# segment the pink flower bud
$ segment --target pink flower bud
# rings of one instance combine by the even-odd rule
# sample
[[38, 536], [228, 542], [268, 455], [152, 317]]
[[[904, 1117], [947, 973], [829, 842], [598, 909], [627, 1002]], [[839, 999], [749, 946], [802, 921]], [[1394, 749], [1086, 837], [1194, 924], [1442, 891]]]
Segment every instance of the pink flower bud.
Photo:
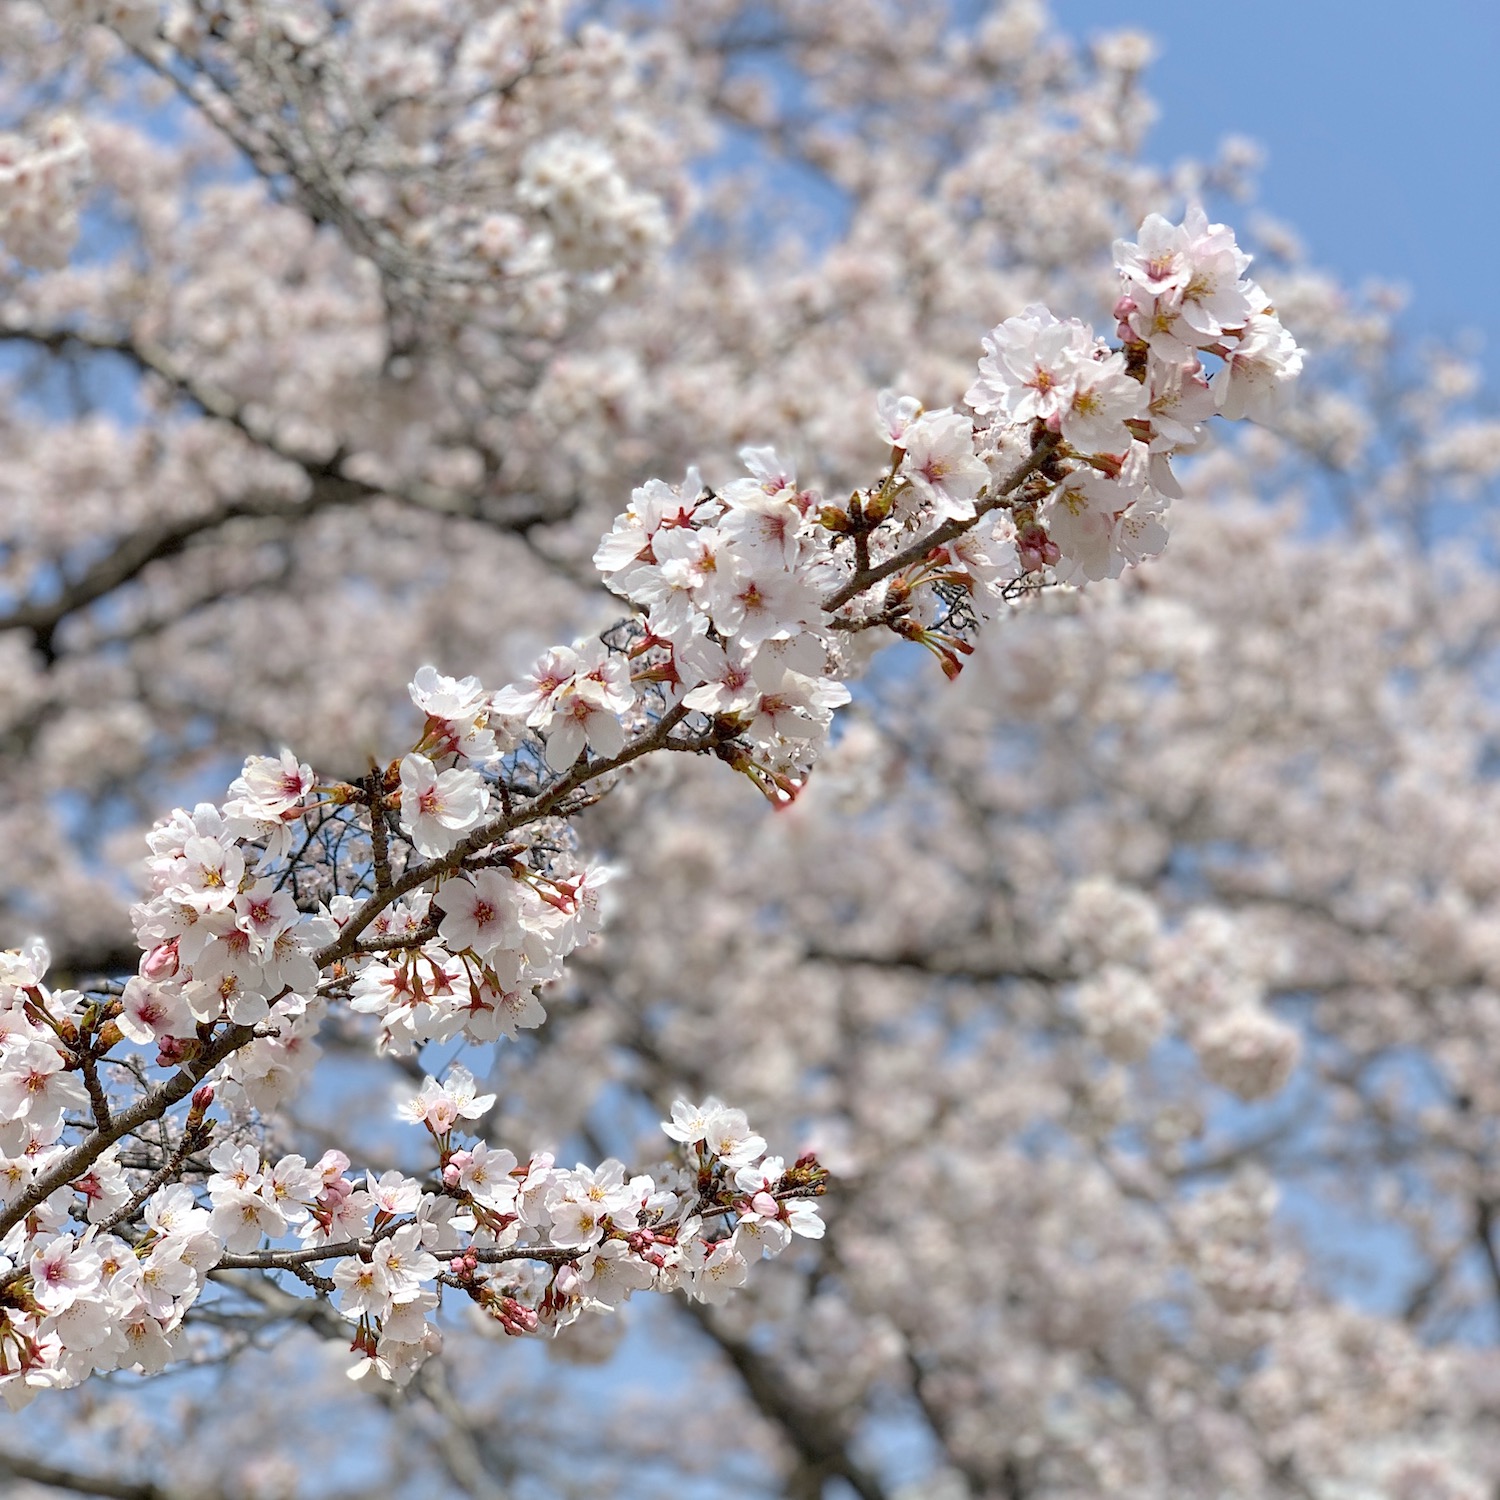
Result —
[[538, 1325], [538, 1318], [536, 1313], [513, 1298], [508, 1296], [502, 1298], [496, 1315], [506, 1332], [516, 1335], [535, 1332]]
[[175, 976], [180, 968], [179, 949], [179, 938], [175, 937], [153, 948], [142, 956], [139, 966], [139, 972], [146, 980], [158, 980]]

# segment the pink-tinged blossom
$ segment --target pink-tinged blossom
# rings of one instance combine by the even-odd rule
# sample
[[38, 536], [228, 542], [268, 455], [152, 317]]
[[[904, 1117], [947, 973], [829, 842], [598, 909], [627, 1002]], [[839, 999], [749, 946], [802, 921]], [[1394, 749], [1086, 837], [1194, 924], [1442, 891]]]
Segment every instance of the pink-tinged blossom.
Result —
[[558, 1245], [582, 1247], [597, 1243], [603, 1234], [606, 1220], [618, 1230], [636, 1228], [636, 1196], [633, 1186], [626, 1182], [623, 1165], [611, 1158], [594, 1170], [580, 1163], [572, 1172], [555, 1174], [547, 1191], [547, 1204], [552, 1223], [551, 1239]]
[[300, 915], [290, 892], [278, 888], [271, 879], [261, 879], [248, 890], [242, 891], [235, 898], [236, 925], [263, 945], [273, 945], [278, 937], [297, 922]]
[[120, 1358], [121, 1368], [136, 1368], [147, 1374], [157, 1373], [163, 1369], [173, 1356], [177, 1330], [168, 1333], [142, 1303], [123, 1316], [117, 1325], [125, 1349]]
[[241, 775], [230, 785], [224, 811], [226, 830], [239, 839], [265, 839], [267, 859], [282, 859], [290, 849], [292, 827], [299, 822], [316, 787], [316, 778], [309, 765], [300, 762], [290, 750], [284, 748], [278, 758], [251, 756], [245, 762]]
[[669, 1138], [690, 1145], [705, 1140], [717, 1117], [726, 1107], [717, 1098], [710, 1098], [696, 1105], [684, 1100], [676, 1100], [671, 1107], [671, 1118], [661, 1123], [660, 1127]]
[[750, 711], [748, 733], [753, 740], [767, 743], [774, 737], [792, 740], [815, 740], [821, 738], [831, 721], [833, 710], [849, 701], [849, 691], [843, 684], [828, 678], [814, 678], [781, 668], [773, 661], [757, 661], [755, 675], [762, 692]]
[[367, 1315], [382, 1316], [391, 1306], [383, 1268], [373, 1261], [357, 1257], [351, 1257], [337, 1261], [332, 1274], [340, 1311], [351, 1320]]
[[32, 1253], [29, 1264], [32, 1281], [32, 1296], [45, 1312], [54, 1315], [63, 1311], [80, 1297], [88, 1295], [99, 1285], [101, 1268], [100, 1252], [91, 1244], [65, 1235], [52, 1239]]
[[401, 761], [401, 826], [422, 856], [435, 859], [448, 852], [466, 832], [479, 823], [489, 804], [489, 790], [477, 773], [466, 769], [451, 769], [439, 773], [425, 756], [410, 753]]
[[555, 647], [543, 655], [519, 685], [508, 686], [495, 695], [494, 704], [497, 713], [522, 720], [531, 728], [545, 728], [551, 719], [559, 693], [574, 677], [582, 665], [578, 653], [566, 647]]
[[748, 1264], [731, 1239], [723, 1240], [710, 1247], [701, 1241], [695, 1242], [689, 1261], [692, 1272], [690, 1292], [694, 1299], [711, 1304], [718, 1304], [726, 1301], [734, 1290], [744, 1285], [748, 1277]]
[[1104, 358], [1079, 359], [1073, 368], [1070, 394], [1058, 417], [1061, 435], [1077, 452], [1119, 454], [1129, 448], [1134, 439], [1125, 422], [1141, 414], [1146, 398], [1142, 384], [1127, 373], [1124, 356], [1117, 353]]
[[497, 1213], [508, 1213], [514, 1211], [520, 1186], [511, 1175], [517, 1167], [517, 1158], [508, 1150], [493, 1148], [481, 1141], [464, 1151], [454, 1153], [444, 1174], [446, 1183], [470, 1194], [480, 1206]]
[[546, 748], [546, 763], [555, 773], [568, 770], [586, 748], [604, 759], [618, 754], [625, 746], [625, 731], [619, 717], [629, 709], [635, 700], [627, 663], [596, 641], [582, 645], [577, 653], [578, 667], [573, 677], [559, 690], [554, 701]]
[[308, 1167], [304, 1158], [299, 1155], [288, 1155], [278, 1160], [266, 1178], [262, 1191], [278, 1208], [289, 1224], [299, 1224], [308, 1217], [308, 1205], [317, 1199], [322, 1190], [321, 1178], [317, 1171]]
[[629, 1299], [633, 1292], [651, 1287], [654, 1279], [653, 1268], [634, 1256], [623, 1241], [611, 1240], [596, 1247], [580, 1259], [578, 1288], [580, 1295], [610, 1309]]
[[88, 1093], [81, 1078], [68, 1070], [64, 1057], [53, 1047], [41, 1040], [22, 1039], [11, 1042], [0, 1057], [0, 1119], [11, 1121], [25, 1119], [34, 1128], [43, 1128], [60, 1120], [65, 1109], [83, 1109], [88, 1103]]
[[230, 1187], [220, 1189], [212, 1194], [214, 1206], [210, 1215], [211, 1232], [223, 1241], [226, 1252], [241, 1253], [256, 1249], [264, 1237], [277, 1238], [286, 1232], [289, 1222], [276, 1206], [258, 1191]]
[[753, 653], [741, 643], [732, 641], [727, 649], [704, 637], [695, 637], [674, 651], [680, 678], [690, 688], [682, 697], [683, 704], [690, 709], [712, 714], [726, 714], [746, 711], [754, 705], [760, 694], [752, 675]]
[[1048, 532], [1062, 554], [1057, 573], [1065, 582], [1078, 578], [1098, 581], [1115, 574], [1123, 565], [1114, 546], [1116, 514], [1132, 499], [1117, 483], [1085, 467], [1067, 475], [1050, 498], [1045, 518]]
[[211, 1195], [221, 1189], [257, 1190], [263, 1181], [259, 1152], [254, 1145], [239, 1145], [226, 1141], [214, 1147], [210, 1155], [210, 1163], [216, 1170], [208, 1179], [207, 1187]]
[[199, 1205], [191, 1189], [183, 1183], [164, 1185], [149, 1197], [143, 1208], [143, 1218], [148, 1228], [164, 1239], [179, 1243], [208, 1229], [210, 1214]]
[[437, 1136], [447, 1135], [461, 1119], [478, 1119], [494, 1105], [496, 1094], [477, 1095], [472, 1074], [461, 1066], [454, 1066], [443, 1084], [430, 1077], [425, 1080], [418, 1096], [398, 1107], [398, 1116], [411, 1122], [424, 1124]]
[[789, 1199], [782, 1204], [786, 1223], [792, 1233], [807, 1238], [820, 1239], [826, 1233], [826, 1225], [820, 1214], [818, 1203], [808, 1199]]
[[764, 1154], [766, 1146], [764, 1138], [750, 1130], [747, 1117], [742, 1110], [719, 1107], [705, 1122], [705, 1143], [708, 1151], [730, 1167], [737, 1168], [746, 1165]]
[[394, 1234], [377, 1242], [372, 1252], [372, 1261], [380, 1271], [386, 1295], [394, 1306], [414, 1301], [422, 1292], [422, 1282], [432, 1280], [438, 1274], [439, 1264], [434, 1256], [422, 1249], [418, 1225], [410, 1224], [397, 1229]]
[[762, 547], [777, 555], [788, 570], [798, 563], [806, 514], [819, 502], [816, 493], [798, 489], [794, 464], [779, 457], [773, 448], [744, 448], [739, 455], [751, 473], [751, 477], [737, 479], [720, 488], [719, 497], [727, 511], [719, 524], [725, 535], [743, 546]]
[[1166, 548], [1170, 534], [1163, 517], [1164, 502], [1148, 494], [1140, 496], [1117, 515], [1112, 540], [1113, 552], [1127, 565], [1135, 567], [1148, 558], [1160, 555]]
[[1078, 320], [1058, 321], [1047, 308], [1032, 304], [1021, 315], [1005, 320], [982, 341], [987, 354], [979, 361], [979, 377], [964, 396], [966, 404], [980, 414], [1003, 413], [1016, 423], [1060, 418], [1071, 401], [1074, 375], [1079, 363], [1091, 356], [1094, 346], [1092, 331]]
[[475, 676], [457, 679], [441, 674], [430, 664], [417, 669], [408, 690], [412, 701], [427, 716], [423, 743], [436, 756], [457, 754], [471, 760], [484, 761], [494, 756], [499, 748], [493, 730], [489, 729], [490, 700]]
[[1114, 247], [1126, 294], [1119, 311], [1135, 336], [1146, 343], [1157, 357], [1176, 363], [1191, 357], [1193, 350], [1213, 346], [1227, 331], [1242, 328], [1252, 310], [1244, 273], [1250, 262], [1225, 225], [1209, 224], [1200, 206], [1192, 206], [1180, 227], [1153, 213], [1143, 222], [1137, 242], [1117, 241]]
[[86, 1217], [90, 1223], [99, 1223], [108, 1219], [132, 1198], [132, 1188], [118, 1159], [118, 1147], [111, 1147], [93, 1165], [86, 1174], [74, 1180], [73, 1189], [82, 1195], [86, 1203]]
[[550, 1206], [551, 1225], [550, 1240], [556, 1245], [568, 1248], [585, 1248], [598, 1243], [604, 1232], [605, 1213], [600, 1205], [567, 1197]]
[[194, 836], [186, 841], [180, 858], [174, 865], [175, 882], [164, 892], [169, 898], [202, 914], [224, 911], [232, 906], [245, 870], [243, 854], [237, 846], [212, 837]]
[[182, 1258], [181, 1243], [164, 1243], [156, 1246], [141, 1264], [141, 1275], [138, 1294], [147, 1311], [155, 1318], [165, 1321], [175, 1313], [178, 1299], [194, 1297], [199, 1284], [195, 1269]]
[[517, 883], [507, 870], [484, 869], [444, 883], [436, 898], [437, 909], [441, 911], [440, 936], [449, 949], [456, 953], [471, 951], [483, 959], [502, 946], [514, 946], [519, 940]]
[[601, 542], [594, 555], [595, 566], [618, 589], [628, 595], [640, 567], [656, 563], [652, 544], [660, 531], [691, 526], [702, 487], [697, 470], [690, 469], [680, 488], [675, 488], [658, 479], [652, 479], [634, 490], [626, 510], [616, 518], [612, 530]]
[[360, 1238], [366, 1232], [373, 1203], [370, 1195], [343, 1177], [325, 1182], [309, 1215], [297, 1228], [298, 1237], [311, 1246]]
[[394, 1217], [413, 1213], [421, 1199], [421, 1187], [419, 1183], [392, 1168], [377, 1178], [367, 1173], [367, 1187], [374, 1207], [379, 1213]]
[[804, 576], [788, 574], [771, 553], [746, 549], [736, 557], [736, 567], [730, 572], [719, 571], [709, 589], [708, 607], [716, 627], [724, 636], [737, 637], [742, 645], [753, 648], [770, 639], [797, 634], [822, 614], [818, 593]]
[[989, 479], [989, 469], [975, 453], [971, 419], [965, 414], [949, 410], [924, 413], [905, 433], [906, 455], [900, 473], [907, 478], [930, 508], [934, 519], [968, 520], [974, 516], [976, 498]]
[[502, 1037], [515, 1041], [519, 1030], [538, 1028], [546, 1020], [546, 1011], [531, 988], [500, 989], [487, 987], [484, 991], [482, 1009], [470, 1018], [469, 1029], [476, 1040], [489, 1041]]
[[38, 936], [31, 936], [17, 949], [0, 951], [0, 992], [6, 989], [21, 990], [35, 988], [40, 985], [47, 972], [50, 962], [50, 952], [44, 939]]
[[1262, 423], [1273, 422], [1285, 409], [1290, 393], [1303, 368], [1303, 352], [1277, 318], [1269, 313], [1257, 313], [1248, 318], [1243, 334], [1232, 346], [1221, 369], [1212, 377], [1211, 386], [1220, 415], [1231, 420], [1247, 418]]
[[893, 390], [885, 389], [880, 392], [877, 399], [877, 432], [893, 448], [904, 448], [907, 434], [913, 424], [921, 414], [923, 408], [919, 399], [910, 395], [900, 395]]
[[731, 1241], [737, 1251], [749, 1261], [765, 1257], [774, 1257], [782, 1253], [791, 1243], [792, 1236], [790, 1228], [780, 1220], [779, 1205], [763, 1196], [742, 1210]]

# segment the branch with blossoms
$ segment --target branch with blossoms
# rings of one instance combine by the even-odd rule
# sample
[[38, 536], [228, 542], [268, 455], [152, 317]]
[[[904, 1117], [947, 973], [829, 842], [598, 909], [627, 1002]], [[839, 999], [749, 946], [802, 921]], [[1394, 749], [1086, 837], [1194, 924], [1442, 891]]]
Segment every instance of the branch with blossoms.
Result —
[[[649, 1288], [714, 1301], [745, 1281], [751, 1262], [823, 1230], [816, 1204], [827, 1175], [812, 1156], [787, 1165], [733, 1108], [677, 1102], [663, 1127], [681, 1159], [635, 1175], [617, 1161], [563, 1170], [547, 1152], [527, 1159], [458, 1133], [492, 1106], [462, 1066], [427, 1082], [405, 1113], [437, 1153], [429, 1175], [354, 1173], [344, 1151], [266, 1161], [260, 1124], [308, 1083], [331, 1007], [363, 1019], [376, 1050], [409, 1057], [431, 1042], [497, 1043], [545, 1020], [544, 993], [599, 924], [598, 894], [608, 872], [581, 855], [574, 819], [634, 763], [659, 752], [716, 756], [780, 805], [804, 786], [855, 673], [884, 634], [919, 643], [956, 676], [984, 621], [1022, 591], [1107, 578], [1165, 546], [1173, 454], [1196, 445], [1208, 414], [1268, 415], [1299, 370], [1301, 355], [1252, 281], [1231, 233], [1194, 212], [1178, 227], [1153, 215], [1136, 243], [1119, 243], [1118, 348], [1036, 306], [992, 331], [964, 412], [885, 392], [878, 414], [889, 463], [846, 503], [827, 502], [770, 449], [745, 449], [747, 475], [720, 488], [648, 481], [600, 544], [594, 562], [631, 613], [603, 636], [547, 651], [522, 681], [495, 692], [424, 666], [409, 688], [424, 723], [410, 750], [355, 783], [321, 777], [291, 753], [249, 759], [225, 802], [176, 811], [149, 835], [151, 894], [131, 912], [142, 958], [128, 981], [83, 992], [48, 988], [43, 944], [0, 956], [0, 1385], [10, 1405], [109, 1368], [161, 1369], [174, 1355], [193, 1305], [215, 1273], [254, 1269], [294, 1277], [351, 1323], [355, 1367], [404, 1383], [437, 1348], [444, 1292], [466, 1297], [510, 1334], [550, 1333]], [[136, 1047], [167, 1075], [153, 1083]]]

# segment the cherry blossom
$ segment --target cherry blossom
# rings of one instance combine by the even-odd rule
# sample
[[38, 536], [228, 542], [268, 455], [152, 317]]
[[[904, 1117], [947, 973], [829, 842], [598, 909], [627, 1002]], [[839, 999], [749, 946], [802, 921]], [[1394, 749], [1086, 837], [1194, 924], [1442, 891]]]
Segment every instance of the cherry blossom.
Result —
[[[5, 552], [0, 999], [0, 1395], [36, 1411], [5, 1445], [105, 1483], [203, 1491], [219, 1458], [269, 1493], [316, 1481], [338, 1432], [421, 1492], [741, 1487], [786, 1494], [1488, 1495], [1498, 1478], [1492, 1376], [1496, 845], [1489, 662], [1496, 608], [1482, 502], [1500, 451], [1471, 360], [1407, 348], [1388, 295], [1348, 292], [1247, 207], [1248, 241], [1198, 207], [1250, 197], [1248, 151], [1156, 169], [1143, 154], [1150, 42], [1127, 32], [1072, 46], [1033, 0], [945, 6], [401, 6], [182, 6], [12, 6], [0, 24], [0, 279], [15, 401], [5, 423]], [[647, 1295], [661, 1311], [627, 1340], [690, 1329], [692, 1402], [664, 1379], [632, 1382], [633, 1414], [574, 1411], [571, 1363], [605, 1359]], [[93, 1375], [211, 1367], [189, 1420], [150, 1383]], [[545, 1384], [506, 1355], [509, 1338], [543, 1339], [559, 1359]], [[785, 164], [839, 211], [815, 228]], [[496, 1411], [526, 1444], [489, 1442]]]

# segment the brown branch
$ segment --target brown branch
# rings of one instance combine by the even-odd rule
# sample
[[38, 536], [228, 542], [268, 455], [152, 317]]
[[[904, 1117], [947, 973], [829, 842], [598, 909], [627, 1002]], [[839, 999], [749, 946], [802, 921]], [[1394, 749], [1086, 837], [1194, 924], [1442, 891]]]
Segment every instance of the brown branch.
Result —
[[379, 767], [372, 767], [363, 782], [370, 810], [372, 855], [375, 878], [375, 888], [377, 893], [389, 888], [391, 882], [386, 815], [383, 790], [383, 777]]
[[[0, 1475], [58, 1489], [105, 1497], [109, 1500], [174, 1500], [173, 1492], [150, 1481], [131, 1481], [111, 1475], [89, 1474], [66, 1468], [24, 1455], [0, 1452]], [[208, 1500], [203, 1491], [197, 1490], [200, 1500]]]
[[1080, 976], [1064, 970], [1053, 970], [1004, 961], [961, 961], [945, 962], [916, 950], [904, 950], [889, 954], [846, 952], [812, 943], [803, 946], [802, 955], [805, 961], [857, 967], [866, 967], [911, 973], [935, 979], [944, 979], [975, 984], [999, 984], [1011, 981], [1024, 981], [1047, 985], [1057, 985], [1071, 982]]
[[1060, 438], [1048, 432], [1036, 442], [1030, 455], [983, 499], [976, 504], [975, 515], [970, 518], [948, 520], [880, 563], [864, 569], [857, 569], [854, 575], [822, 601], [824, 611], [831, 614], [878, 582], [923, 559], [932, 548], [946, 544], [967, 532], [985, 515], [1005, 505], [1008, 499], [1030, 475], [1041, 469], [1058, 451]]
[[718, 1346], [740, 1378], [753, 1403], [788, 1439], [814, 1485], [827, 1478], [843, 1478], [862, 1500], [888, 1500], [888, 1492], [877, 1476], [852, 1456], [834, 1414], [815, 1405], [791, 1390], [770, 1359], [748, 1342], [718, 1325], [704, 1304], [688, 1302], [687, 1309], [702, 1330]]
[[20, 606], [0, 618], [0, 631], [19, 629], [32, 633], [44, 655], [53, 656], [52, 640], [62, 621], [137, 578], [151, 563], [178, 555], [196, 538], [246, 518], [297, 520], [331, 507], [368, 501], [383, 493], [373, 487], [332, 475], [319, 475], [311, 495], [301, 500], [252, 499], [228, 503], [202, 512], [146, 526], [119, 539], [110, 552], [61, 589], [57, 597], [46, 602]]
[[[329, 1259], [369, 1256], [376, 1243], [412, 1221], [408, 1220], [387, 1225], [381, 1233], [365, 1239], [349, 1240], [295, 1250], [267, 1250], [222, 1256], [210, 1270], [210, 1276], [222, 1271], [245, 1270], [283, 1270], [297, 1274], [299, 1269]], [[499, 1264], [522, 1260], [530, 1260], [550, 1264], [561, 1264], [580, 1259], [587, 1251], [583, 1248], [540, 1246], [522, 1246], [502, 1249], [474, 1248], [473, 1255], [479, 1264]]]
[[98, 1073], [98, 1057], [90, 1049], [91, 1043], [87, 1041], [78, 1053], [78, 1063], [90, 1101], [94, 1124], [98, 1129], [107, 1130], [111, 1123], [111, 1112], [108, 1099]]
[[114, 1115], [108, 1128], [96, 1130], [35, 1179], [29, 1188], [9, 1207], [0, 1212], [0, 1237], [7, 1233], [57, 1189], [65, 1186], [87, 1171], [113, 1143], [150, 1122], [159, 1119], [195, 1089], [209, 1071], [255, 1036], [251, 1026], [230, 1025], [164, 1082], [149, 1091], [131, 1107]]
[[110, 1233], [123, 1223], [128, 1222], [151, 1195], [178, 1175], [188, 1158], [205, 1147], [211, 1139], [212, 1125], [201, 1125], [186, 1130], [168, 1158], [132, 1196], [127, 1203], [100, 1226], [100, 1233]]
[[312, 960], [320, 970], [357, 952], [360, 935], [391, 903], [435, 877], [455, 871], [465, 859], [519, 827], [526, 826], [553, 814], [566, 798], [588, 782], [615, 771], [666, 745], [674, 728], [687, 716], [688, 710], [679, 704], [617, 755], [603, 760], [581, 761], [571, 771], [529, 801], [475, 828], [442, 857], [411, 867], [384, 889], [372, 893], [346, 922], [337, 939], [313, 953]]
[[410, 483], [388, 488], [352, 477], [344, 471], [347, 456], [341, 449], [322, 459], [287, 448], [264, 426], [251, 420], [236, 399], [191, 375], [165, 348], [145, 339], [74, 329], [0, 328], [0, 341], [25, 343], [57, 354], [73, 348], [95, 353], [113, 353], [130, 361], [141, 373], [155, 376], [207, 416], [230, 425], [259, 448], [303, 470], [313, 485], [310, 495], [294, 500], [264, 497], [232, 501], [190, 516], [176, 517], [144, 527], [121, 538], [108, 553], [46, 603], [23, 605], [0, 617], [0, 628], [30, 631], [44, 655], [53, 658], [52, 638], [63, 620], [139, 576], [150, 563], [180, 554], [193, 539], [244, 518], [297, 521], [329, 508], [387, 498], [438, 514], [471, 516], [525, 534], [530, 528], [561, 518], [558, 508], [538, 501], [506, 518], [479, 512], [479, 496]]
[[1487, 1198], [1481, 1197], [1476, 1200], [1474, 1233], [1477, 1244], [1481, 1250], [1496, 1297], [1500, 1300], [1500, 1256], [1497, 1252], [1493, 1235], [1494, 1206]]

